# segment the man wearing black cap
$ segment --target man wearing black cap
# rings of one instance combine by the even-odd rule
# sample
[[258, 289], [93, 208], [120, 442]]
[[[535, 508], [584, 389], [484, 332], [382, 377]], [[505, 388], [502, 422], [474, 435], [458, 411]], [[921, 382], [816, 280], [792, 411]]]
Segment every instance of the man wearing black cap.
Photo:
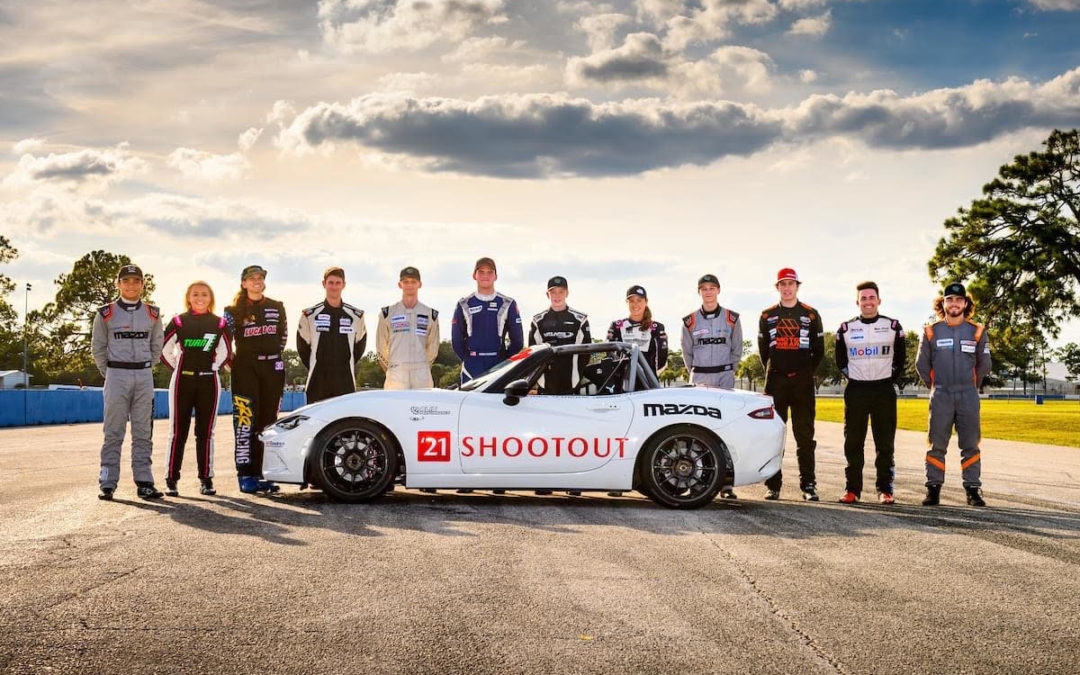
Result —
[[376, 352], [380, 364], [386, 372], [384, 388], [390, 390], [430, 388], [434, 386], [430, 367], [438, 355], [440, 340], [438, 312], [419, 302], [417, 293], [422, 286], [420, 273], [415, 267], [409, 266], [401, 269], [398, 285], [402, 292], [402, 299], [395, 304], [381, 308], [376, 335]]
[[[578, 344], [590, 344], [592, 339], [587, 315], [567, 307], [568, 283], [564, 276], [555, 276], [548, 280], [547, 293], [551, 307], [533, 316], [528, 339], [529, 346], [545, 343], [555, 346]], [[570, 395], [579, 382], [587, 361], [578, 355], [568, 355], [552, 360], [538, 382], [542, 393], [553, 395]]]
[[929, 450], [926, 455], [927, 492], [923, 505], [939, 505], [941, 488], [945, 478], [945, 456], [952, 429], [955, 424], [961, 456], [962, 483], [967, 495], [967, 504], [974, 506], [986, 506], [981, 491], [981, 455], [979, 444], [981, 437], [979, 388], [991, 367], [990, 347], [984, 326], [969, 319], [975, 306], [961, 283], [950, 283], [933, 304], [938, 321], [926, 326], [921, 337], [916, 365], [920, 378], [931, 389], [929, 419]]
[[97, 367], [105, 379], [104, 394], [104, 441], [101, 452], [101, 465], [99, 477], [100, 499], [111, 500], [118, 483], [121, 451], [128, 419], [131, 425], [131, 464], [138, 497], [145, 499], [159, 499], [164, 495], [155, 488], [151, 465], [154, 386], [152, 368], [162, 354], [163, 334], [159, 308], [141, 302], [144, 285], [143, 273], [139, 267], [130, 264], [120, 267], [115, 284], [121, 296], [114, 302], [99, 308], [95, 313], [92, 334], [92, 353]]
[[735, 371], [742, 357], [742, 330], [739, 314], [720, 306], [717, 299], [720, 288], [717, 276], [705, 273], [698, 281], [698, 292], [703, 304], [692, 313], [684, 317], [681, 341], [684, 362], [692, 383], [725, 388], [735, 388]]
[[346, 285], [343, 268], [334, 266], [325, 270], [322, 284], [326, 293], [324, 301], [302, 311], [296, 337], [298, 354], [308, 372], [305, 390], [307, 403], [312, 403], [355, 391], [355, 367], [364, 355], [367, 337], [363, 311], [343, 302], [342, 293]]
[[473, 277], [477, 285], [477, 291], [458, 300], [452, 323], [452, 344], [455, 352], [462, 361], [461, 384], [465, 383], [521, 350], [523, 346], [523, 334], [520, 314], [515, 300], [495, 291], [494, 285], [497, 278], [495, 262], [489, 257], [482, 257], [475, 263]]

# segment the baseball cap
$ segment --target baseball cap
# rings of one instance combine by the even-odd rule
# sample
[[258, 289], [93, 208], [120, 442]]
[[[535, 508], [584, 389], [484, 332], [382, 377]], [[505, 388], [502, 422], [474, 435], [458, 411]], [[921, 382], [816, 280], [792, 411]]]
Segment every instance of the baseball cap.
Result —
[[143, 278], [143, 274], [140, 268], [133, 264], [128, 264], [122, 266], [119, 270], [117, 276], [117, 280], [120, 280], [126, 277], [137, 277], [141, 279]]
[[242, 281], [251, 276], [257, 275], [261, 275], [265, 277], [267, 273], [265, 269], [258, 265], [249, 265], [242, 270], [241, 277], [241, 281]]
[[777, 275], [777, 283], [783, 280], [793, 280], [801, 284], [801, 282], [795, 270], [791, 268], [782, 268]]
[[323, 278], [324, 282], [329, 276], [336, 276], [340, 277], [344, 282], [345, 278], [345, 274], [343, 268], [336, 266], [331, 266], [324, 271]]
[[401, 270], [399, 276], [399, 280], [402, 280], [406, 278], [413, 278], [420, 282], [421, 277], [419, 272], [417, 268], [411, 266], [407, 266]]
[[480, 268], [486, 266], [497, 272], [497, 268], [493, 259], [485, 256], [478, 259], [474, 266], [474, 272]]
[[564, 277], [560, 276], [554, 276], [548, 280], [547, 285], [547, 289], [549, 290], [556, 287], [561, 288], [568, 289], [568, 285], [567, 281]]
[[702, 285], [707, 283], [716, 285], [719, 287], [720, 284], [718, 279], [715, 275], [711, 274], [704, 274], [699, 278], [697, 284], [699, 288]]
[[943, 296], [947, 298], [953, 296], [966, 297], [966, 289], [962, 284], [955, 282], [946, 286], [943, 291]]
[[636, 285], [629, 288], [626, 293], [626, 298], [628, 299], [633, 296], [637, 296], [647, 300], [647, 294], [644, 288], [640, 285]]

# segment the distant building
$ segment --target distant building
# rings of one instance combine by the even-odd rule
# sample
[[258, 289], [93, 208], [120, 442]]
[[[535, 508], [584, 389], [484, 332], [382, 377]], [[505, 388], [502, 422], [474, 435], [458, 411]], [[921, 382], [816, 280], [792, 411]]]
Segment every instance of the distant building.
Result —
[[8, 370], [6, 371], [0, 371], [0, 390], [23, 388], [34, 376], [27, 376], [25, 372], [20, 370]]

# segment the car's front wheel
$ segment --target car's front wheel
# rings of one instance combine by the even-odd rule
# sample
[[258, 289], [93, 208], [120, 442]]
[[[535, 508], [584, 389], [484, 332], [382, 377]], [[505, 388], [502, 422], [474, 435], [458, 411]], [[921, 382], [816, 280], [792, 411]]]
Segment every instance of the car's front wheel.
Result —
[[726, 452], [720, 443], [708, 433], [692, 427], [678, 427], [662, 431], [652, 438], [644, 449], [641, 468], [642, 491], [654, 501], [666, 507], [685, 509], [698, 508], [712, 501], [722, 486], [722, 479], [727, 462], [724, 457]]
[[373, 423], [362, 420], [341, 420], [327, 427], [314, 440], [309, 461], [309, 469], [312, 482], [333, 498], [341, 501], [354, 502], [367, 501], [381, 496], [394, 478], [398, 468], [398, 456], [394, 439], [386, 430]]

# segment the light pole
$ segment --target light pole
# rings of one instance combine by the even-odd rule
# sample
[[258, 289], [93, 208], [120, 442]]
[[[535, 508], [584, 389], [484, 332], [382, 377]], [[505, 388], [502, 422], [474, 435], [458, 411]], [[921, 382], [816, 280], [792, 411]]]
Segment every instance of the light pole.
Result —
[[28, 392], [29, 385], [28, 382], [29, 378], [28, 369], [28, 295], [32, 287], [30, 283], [26, 283], [24, 298], [24, 365], [24, 391]]

